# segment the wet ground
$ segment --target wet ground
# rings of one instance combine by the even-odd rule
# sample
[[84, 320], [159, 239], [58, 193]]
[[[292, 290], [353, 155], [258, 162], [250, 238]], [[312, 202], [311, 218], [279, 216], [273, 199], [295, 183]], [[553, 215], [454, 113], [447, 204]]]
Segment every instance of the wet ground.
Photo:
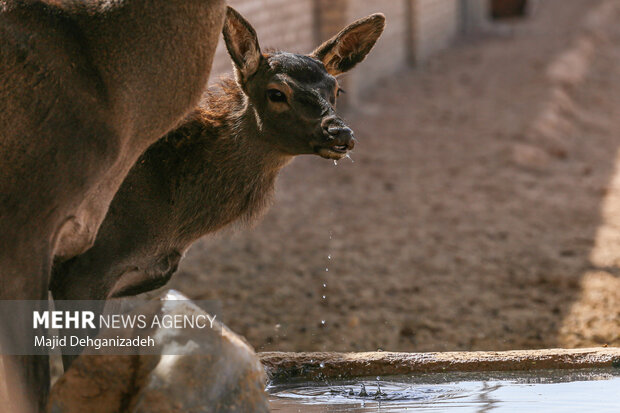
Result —
[[373, 89], [348, 117], [360, 140], [352, 159], [337, 164], [314, 157], [300, 158], [282, 172], [273, 208], [256, 228], [233, 231], [203, 240], [192, 247], [171, 285], [193, 298], [223, 300], [225, 322], [260, 350], [364, 350], [425, 351], [567, 347], [620, 344], [620, 179], [618, 149], [620, 142], [620, 5], [615, 1], [545, 0], [528, 19], [507, 24], [461, 42], [424, 64], [390, 77]]

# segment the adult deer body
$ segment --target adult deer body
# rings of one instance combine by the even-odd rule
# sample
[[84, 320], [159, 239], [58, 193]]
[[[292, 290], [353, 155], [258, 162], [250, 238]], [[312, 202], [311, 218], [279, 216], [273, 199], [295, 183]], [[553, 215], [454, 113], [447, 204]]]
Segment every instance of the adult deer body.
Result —
[[339, 88], [335, 76], [349, 70], [363, 60], [383, 31], [385, 17], [376, 14], [351, 24], [308, 56], [281, 52], [262, 54], [254, 30], [241, 16], [229, 8], [223, 32], [227, 47], [234, 64], [236, 79], [229, 79], [207, 94], [201, 106], [178, 128], [156, 143], [138, 160], [116, 195], [93, 247], [85, 253], [54, 268], [52, 294], [58, 299], [104, 299], [115, 296], [132, 295], [162, 286], [174, 272], [183, 253], [195, 240], [238, 219], [253, 220], [268, 203], [278, 173], [295, 155], [316, 154], [329, 159], [340, 159], [354, 146], [353, 132], [335, 112], [335, 103]]
[[[92, 244], [114, 194], [139, 155], [152, 143], [171, 129], [196, 105], [207, 81], [225, 10], [224, 0], [143, 0], [95, 1], [45, 0], [36, 1], [0, 0], [0, 299], [46, 300], [53, 256], [66, 259], [87, 250]], [[47, 365], [43, 357], [20, 359], [5, 357], [0, 360], [0, 403], [6, 411], [29, 411], [37, 398], [40, 407], [47, 394]], [[8, 340], [20, 331], [0, 330], [0, 340]], [[23, 387], [30, 388], [31, 393], [20, 394]]]

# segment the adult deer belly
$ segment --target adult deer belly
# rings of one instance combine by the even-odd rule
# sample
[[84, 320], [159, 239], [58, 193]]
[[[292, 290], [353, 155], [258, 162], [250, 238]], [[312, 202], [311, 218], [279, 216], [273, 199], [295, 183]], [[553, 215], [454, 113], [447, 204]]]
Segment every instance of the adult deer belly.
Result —
[[183, 255], [177, 251], [172, 252], [159, 256], [148, 266], [144, 268], [131, 268], [121, 275], [109, 295], [109, 297], [131, 296], [156, 289], [165, 285], [176, 271]]

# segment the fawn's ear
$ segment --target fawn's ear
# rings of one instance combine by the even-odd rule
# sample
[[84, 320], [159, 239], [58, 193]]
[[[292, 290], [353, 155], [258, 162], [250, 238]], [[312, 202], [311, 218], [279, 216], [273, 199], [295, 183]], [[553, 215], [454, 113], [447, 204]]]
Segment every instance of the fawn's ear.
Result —
[[237, 11], [228, 6], [226, 18], [222, 31], [226, 46], [235, 66], [238, 78], [241, 82], [245, 82], [258, 70], [262, 57], [256, 33], [252, 26]]
[[377, 13], [356, 21], [345, 28], [332, 38], [325, 42], [314, 51], [310, 56], [322, 61], [329, 73], [334, 76], [350, 70], [365, 58], [383, 32], [385, 25], [385, 17], [382, 13]]

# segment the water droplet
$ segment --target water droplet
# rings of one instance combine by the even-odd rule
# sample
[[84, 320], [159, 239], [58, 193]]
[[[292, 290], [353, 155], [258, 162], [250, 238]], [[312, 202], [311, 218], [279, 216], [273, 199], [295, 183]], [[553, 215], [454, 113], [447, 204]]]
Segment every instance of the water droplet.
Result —
[[321, 297], [324, 299], [327, 297], [324, 295]]
[[321, 320], [321, 324], [324, 325], [325, 325], [326, 321], [325, 320]]
[[326, 288], [326, 283], [323, 283], [323, 288]]
[[330, 270], [327, 268], [324, 270], [327, 272]]
[[322, 361], [320, 364], [320, 368], [324, 368], [325, 366], [325, 365]]
[[384, 394], [381, 390], [380, 384], [378, 382], [377, 386], [377, 390], [375, 394], [373, 395], [376, 397], [383, 396]]
[[377, 376], [376, 379], [378, 381], [382, 380], [381, 379], [380, 376]]
[[339, 165], [338, 164], [338, 161], [336, 160], [333, 161], [335, 166]]
[[327, 256], [328, 260], [331, 260], [332, 256], [331, 258], [331, 255], [329, 255]]
[[354, 161], [351, 157], [349, 153], [347, 153], [346, 155], [346, 159], [347, 158], [352, 162], [350, 163], [354, 163]]

